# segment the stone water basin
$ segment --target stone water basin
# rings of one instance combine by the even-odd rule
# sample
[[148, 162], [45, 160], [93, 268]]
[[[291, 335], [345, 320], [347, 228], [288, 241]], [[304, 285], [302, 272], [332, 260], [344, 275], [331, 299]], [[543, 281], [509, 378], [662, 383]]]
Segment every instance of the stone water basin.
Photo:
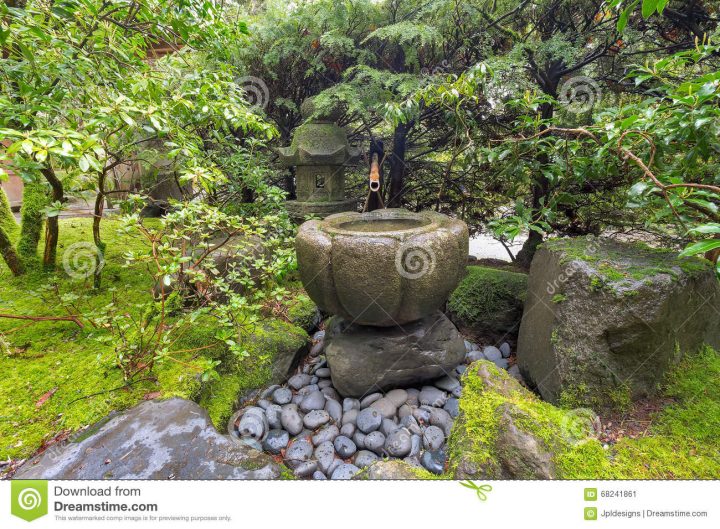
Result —
[[301, 279], [310, 297], [323, 311], [340, 316], [355, 324], [388, 327], [418, 320], [441, 308], [465, 273], [469, 242], [468, 230], [465, 223], [435, 212], [414, 213], [403, 209], [385, 209], [367, 213], [342, 213], [329, 216], [325, 219], [306, 222], [300, 228], [295, 242]]

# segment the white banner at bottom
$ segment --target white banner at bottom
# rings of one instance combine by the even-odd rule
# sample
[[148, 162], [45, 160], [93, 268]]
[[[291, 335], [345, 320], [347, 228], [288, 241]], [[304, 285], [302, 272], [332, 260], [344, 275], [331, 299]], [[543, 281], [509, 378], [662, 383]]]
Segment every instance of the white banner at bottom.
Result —
[[720, 481], [573, 481], [563, 482], [517, 481], [460, 482], [456, 481], [274, 481], [27, 481], [0, 481], [0, 528], [33, 527], [99, 528], [106, 527], [262, 527], [299, 529], [337, 526], [341, 529], [414, 526], [432, 528], [463, 527], [492, 527], [496, 524], [505, 524], [565, 528], [621, 527], [720, 528]]

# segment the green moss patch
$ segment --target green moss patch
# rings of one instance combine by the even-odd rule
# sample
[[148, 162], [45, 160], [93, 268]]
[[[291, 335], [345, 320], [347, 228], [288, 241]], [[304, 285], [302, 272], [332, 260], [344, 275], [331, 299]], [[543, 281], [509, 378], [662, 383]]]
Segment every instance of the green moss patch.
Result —
[[[454, 475], [469, 463], [486, 477], [502, 477], [502, 458], [509, 455], [499, 453], [497, 442], [501, 409], [512, 409], [516, 426], [539, 440], [543, 449], [550, 453], [557, 479], [716, 479], [720, 472], [720, 355], [708, 347], [698, 354], [689, 355], [672, 372], [663, 393], [665, 398], [671, 397], [674, 402], [653, 416], [646, 436], [637, 439], [625, 438], [605, 449], [589, 432], [589, 414], [580, 410], [567, 410], [539, 400], [535, 395], [517, 385], [506, 374], [487, 362], [474, 363], [467, 371], [463, 395], [460, 401], [461, 414], [456, 423], [449, 442], [449, 474]], [[491, 374], [490, 378], [477, 375], [479, 367]]]
[[[29, 325], [25, 322], [0, 318], [0, 368], [0, 459], [26, 458], [59, 434], [74, 432], [98, 421], [111, 412], [131, 407], [144, 399], [180, 397], [198, 401], [209, 410], [215, 424], [223, 428], [239, 393], [266, 382], [272, 373], [272, 364], [278, 352], [305, 342], [307, 336], [301, 328], [283, 321], [268, 320], [269, 325], [246, 327], [241, 338], [247, 345], [248, 357], [235, 358], [216, 337], [217, 326], [210, 317], [198, 321], [173, 345], [177, 362], [167, 359], [156, 365], [153, 375], [128, 387], [115, 363], [115, 346], [108, 331], [87, 326], [82, 329], [70, 322], [45, 322]], [[152, 278], [143, 270], [125, 266], [124, 253], [129, 250], [142, 250], [144, 242], [138, 237], [119, 232], [120, 221], [105, 219], [102, 223], [103, 238], [107, 242], [102, 290], [92, 290], [92, 280], [72, 279], [65, 274], [61, 264], [54, 275], [35, 269], [16, 279], [0, 262], [0, 311], [20, 315], [62, 315], [62, 310], [44, 289], [55, 284], [59, 295], [84, 293], [83, 310], [102, 311], [112, 300], [113, 292], [120, 297], [122, 303], [131, 313], [152, 295]], [[61, 219], [58, 262], [73, 243], [92, 241], [92, 219]], [[219, 360], [220, 379], [202, 382], [200, 370], [195, 367], [202, 358]]]
[[527, 275], [492, 268], [469, 266], [467, 275], [452, 294], [448, 302], [448, 309], [453, 320], [457, 325], [473, 334], [504, 334], [518, 330], [527, 289]]

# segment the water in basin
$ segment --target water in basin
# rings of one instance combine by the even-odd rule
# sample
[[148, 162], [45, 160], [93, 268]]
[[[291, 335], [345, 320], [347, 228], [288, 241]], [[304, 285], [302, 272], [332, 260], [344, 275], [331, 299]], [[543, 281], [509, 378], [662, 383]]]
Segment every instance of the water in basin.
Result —
[[408, 230], [420, 227], [428, 223], [420, 219], [402, 218], [398, 219], [357, 220], [340, 224], [338, 228], [345, 230], [368, 233], [391, 232]]

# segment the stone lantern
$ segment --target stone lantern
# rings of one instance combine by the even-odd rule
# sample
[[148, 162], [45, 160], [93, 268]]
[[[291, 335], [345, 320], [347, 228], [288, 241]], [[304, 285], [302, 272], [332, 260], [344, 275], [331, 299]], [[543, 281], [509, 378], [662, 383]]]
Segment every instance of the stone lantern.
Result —
[[339, 112], [335, 110], [318, 113], [311, 97], [302, 104], [301, 113], [306, 122], [295, 130], [291, 146], [278, 149], [283, 166], [296, 166], [296, 190], [297, 200], [286, 202], [288, 210], [293, 217], [300, 218], [310, 215], [317, 215], [321, 217], [336, 213], [356, 210], [358, 200], [345, 198], [345, 183], [344, 166], [357, 160], [360, 154], [359, 150], [349, 145], [347, 134], [336, 122], [339, 118]]

